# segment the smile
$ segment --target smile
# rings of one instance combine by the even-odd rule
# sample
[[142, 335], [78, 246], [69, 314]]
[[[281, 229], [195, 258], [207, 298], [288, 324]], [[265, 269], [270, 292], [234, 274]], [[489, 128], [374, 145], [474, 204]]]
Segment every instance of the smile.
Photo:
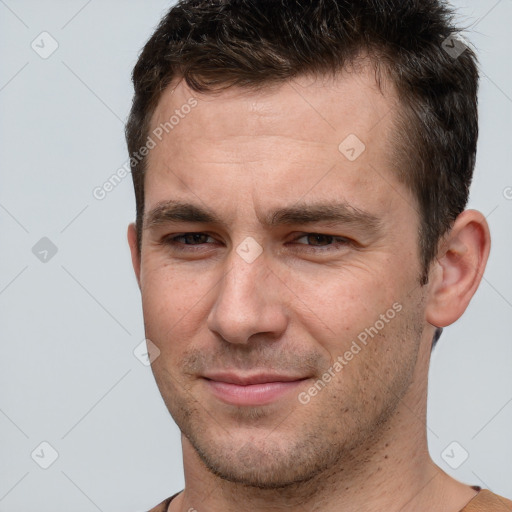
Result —
[[308, 377], [293, 377], [273, 375], [256, 375], [249, 377], [243, 377], [230, 374], [220, 375], [203, 378], [210, 393], [220, 400], [231, 405], [246, 406], [256, 406], [269, 404], [274, 402], [297, 390]]

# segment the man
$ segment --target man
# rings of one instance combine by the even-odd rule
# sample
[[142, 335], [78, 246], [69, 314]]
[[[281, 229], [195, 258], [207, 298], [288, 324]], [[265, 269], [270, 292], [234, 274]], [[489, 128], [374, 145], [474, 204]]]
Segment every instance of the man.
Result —
[[433, 338], [462, 315], [479, 284], [490, 251], [489, 229], [482, 213], [465, 209], [475, 158], [477, 131], [476, 93], [478, 77], [474, 54], [455, 37], [448, 8], [438, 1], [368, 0], [185, 0], [170, 10], [146, 45], [134, 69], [135, 97], [126, 130], [136, 196], [137, 219], [127, 230], [133, 264], [141, 291], [146, 334], [154, 375], [166, 405], [182, 432], [185, 490], [152, 511], [352, 511], [512, 511], [512, 501], [454, 480], [433, 463], [427, 451], [426, 426], [427, 375]]

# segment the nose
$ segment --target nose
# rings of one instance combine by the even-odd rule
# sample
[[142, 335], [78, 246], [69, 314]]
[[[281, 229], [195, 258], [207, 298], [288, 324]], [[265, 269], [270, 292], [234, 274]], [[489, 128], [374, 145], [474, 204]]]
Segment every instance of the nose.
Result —
[[210, 330], [222, 337], [225, 341], [235, 344], [248, 344], [255, 335], [264, 335], [272, 339], [278, 339], [285, 331], [287, 324], [286, 307], [282, 293], [283, 284], [270, 269], [263, 254], [250, 263], [241, 258], [234, 250], [227, 263], [228, 270], [215, 289], [216, 297], [207, 319], [207, 324]]

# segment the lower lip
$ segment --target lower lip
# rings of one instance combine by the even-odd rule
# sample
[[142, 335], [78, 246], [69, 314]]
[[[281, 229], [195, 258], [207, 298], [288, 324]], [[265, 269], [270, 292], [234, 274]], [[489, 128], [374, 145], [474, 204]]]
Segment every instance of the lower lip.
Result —
[[279, 399], [296, 390], [307, 379], [285, 382], [272, 382], [248, 385], [241, 385], [204, 379], [210, 390], [216, 397], [225, 402], [234, 405], [249, 405], [253, 406], [269, 404]]

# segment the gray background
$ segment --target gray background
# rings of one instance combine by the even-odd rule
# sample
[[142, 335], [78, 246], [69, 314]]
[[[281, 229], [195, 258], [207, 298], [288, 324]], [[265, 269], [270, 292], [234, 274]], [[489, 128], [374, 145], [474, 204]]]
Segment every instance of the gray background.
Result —
[[[0, 71], [0, 224], [1, 228], [0, 293], [1, 354], [0, 367], [0, 511], [144, 511], [183, 486], [181, 451], [178, 430], [165, 408], [150, 372], [132, 353], [144, 338], [139, 292], [132, 272], [125, 232], [127, 224], [134, 219], [134, 202], [130, 175], [102, 200], [94, 199], [93, 190], [104, 183], [128, 159], [122, 129], [133, 95], [129, 77], [136, 55], [171, 2], [165, 1], [56, 1], [0, 0], [0, 40], [2, 60]], [[481, 136], [470, 205], [487, 215], [493, 237], [492, 255], [480, 288], [463, 319], [445, 331], [432, 360], [429, 402], [429, 441], [432, 457], [442, 468], [460, 480], [512, 497], [512, 348], [510, 331], [512, 314], [512, 199], [512, 77], [510, 65], [512, 0], [458, 0], [455, 5], [481, 60]], [[48, 442], [59, 456], [47, 470], [39, 466], [52, 461], [52, 451], [40, 442]], [[50, 56], [45, 55], [55, 43], [42, 32], [47, 31], [59, 46]], [[51, 246], [41, 238], [47, 237], [58, 250], [53, 256]]]

